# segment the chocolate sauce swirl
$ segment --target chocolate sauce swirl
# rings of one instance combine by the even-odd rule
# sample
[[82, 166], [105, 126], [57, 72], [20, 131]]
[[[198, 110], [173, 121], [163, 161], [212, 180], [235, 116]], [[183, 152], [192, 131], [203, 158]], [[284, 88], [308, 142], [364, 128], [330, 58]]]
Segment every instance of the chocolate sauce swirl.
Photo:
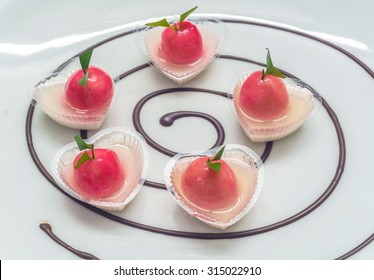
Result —
[[[227, 98], [227, 93], [202, 89], [192, 88], [171, 88], [153, 92], [147, 95], [141, 99], [136, 105], [132, 114], [133, 122], [135, 128], [145, 139], [148, 144], [153, 148], [161, 153], [171, 157], [177, 154], [177, 153], [168, 149], [163, 147], [152, 139], [145, 131], [141, 123], [140, 118], [140, 113], [144, 105], [151, 99], [159, 95], [168, 94], [176, 92], [183, 92], [187, 91], [198, 92], [206, 92], [214, 94]], [[160, 119], [160, 124], [164, 126], [171, 126], [176, 119], [187, 117], [198, 117], [204, 119], [208, 121], [212, 124], [215, 129], [217, 133], [217, 139], [215, 143], [212, 148], [223, 144], [225, 136], [224, 129], [220, 123], [217, 119], [207, 114], [199, 112], [187, 111], [181, 111], [177, 112], [172, 112], [165, 115]]]

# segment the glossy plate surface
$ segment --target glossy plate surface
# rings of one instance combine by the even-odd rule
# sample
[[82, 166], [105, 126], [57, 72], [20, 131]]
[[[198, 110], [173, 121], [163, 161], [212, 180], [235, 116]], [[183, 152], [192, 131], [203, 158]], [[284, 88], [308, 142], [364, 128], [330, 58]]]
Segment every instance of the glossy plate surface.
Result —
[[[137, 49], [133, 32], [139, 22], [154, 16], [171, 15], [188, 10], [189, 6], [167, 1], [156, 4], [144, 0], [130, 4], [119, 1], [96, 3], [82, 1], [88, 14], [84, 15], [72, 3], [33, 4], [19, 0], [3, 2], [0, 6], [2, 37], [0, 41], [0, 74], [4, 78], [0, 121], [3, 128], [1, 151], [1, 206], [0, 259], [74, 259], [78, 257], [55, 243], [38, 226], [45, 220], [51, 225], [55, 234], [71, 246], [102, 259], [333, 259], [337, 258], [374, 259], [374, 208], [374, 178], [371, 161], [374, 151], [374, 131], [371, 124], [374, 120], [374, 61], [371, 11], [374, 4], [366, 0], [365, 4], [345, 3], [337, 7], [318, 1], [311, 3], [247, 1], [236, 1], [235, 5], [205, 0], [196, 12], [219, 18], [226, 23], [230, 37], [220, 57], [195, 79], [180, 87], [149, 66]], [[120, 126], [138, 130], [149, 143], [149, 170], [146, 184], [122, 213], [96, 211], [72, 199], [57, 188], [49, 173], [51, 160], [57, 151], [72, 140], [77, 131], [55, 123], [32, 103], [33, 86], [62, 63], [92, 46], [96, 46], [95, 54], [109, 66], [121, 85], [117, 100], [101, 128]], [[211, 228], [192, 218], [179, 207], [161, 185], [164, 166], [172, 155], [193, 150], [206, 150], [223, 143], [236, 143], [250, 147], [264, 158], [265, 182], [261, 196], [250, 213], [239, 222], [225, 231]], [[266, 57], [266, 47], [271, 49], [274, 65], [302, 80], [316, 90], [323, 97], [323, 108], [296, 132], [288, 137], [273, 143], [252, 143], [243, 133], [227, 96], [242, 73], [260, 68]], [[361, 244], [363, 248], [351, 254]], [[91, 137], [97, 130], [86, 133]]]

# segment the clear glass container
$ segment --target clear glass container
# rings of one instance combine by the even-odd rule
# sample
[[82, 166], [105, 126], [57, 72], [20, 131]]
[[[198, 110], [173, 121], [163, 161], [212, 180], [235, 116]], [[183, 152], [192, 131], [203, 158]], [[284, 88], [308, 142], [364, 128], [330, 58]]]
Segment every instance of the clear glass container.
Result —
[[36, 101], [36, 105], [40, 107], [48, 116], [56, 122], [64, 126], [76, 129], [92, 130], [97, 129], [102, 125], [109, 110], [115, 101], [119, 91], [118, 77], [114, 79], [110, 72], [106, 69], [100, 61], [93, 59], [90, 65], [101, 69], [109, 75], [112, 79], [114, 90], [110, 103], [104, 107], [97, 110], [81, 110], [74, 107], [67, 101], [65, 94], [65, 86], [67, 81], [71, 75], [81, 68], [78, 57], [77, 57], [70, 60], [37, 84], [34, 89], [34, 93], [33, 97]]
[[261, 120], [253, 118], [244, 112], [239, 103], [239, 97], [242, 86], [249, 74], [245, 74], [237, 81], [232, 92], [232, 98], [230, 98], [230, 102], [232, 102], [237, 119], [247, 136], [254, 142], [264, 142], [277, 140], [289, 135], [298, 129], [304, 122], [304, 121], [313, 116], [318, 112], [322, 104], [322, 100], [321, 96], [305, 83], [297, 79], [291, 78], [282, 79], [286, 87], [289, 99], [287, 111], [285, 115], [277, 119], [265, 120]]
[[198, 206], [191, 201], [184, 191], [184, 189], [182, 177], [190, 163], [200, 157], [208, 156], [213, 157], [222, 147], [218, 147], [207, 151], [201, 151], [175, 155], [167, 164], [164, 171], [164, 178], [167, 189], [178, 204], [188, 213], [192, 216], [213, 227], [224, 229], [234, 224], [244, 217], [254, 206], [260, 195], [264, 181], [264, 168], [263, 163], [259, 156], [252, 150], [245, 146], [234, 144], [226, 144], [222, 158], [232, 170], [235, 176], [237, 191], [237, 197], [235, 201], [226, 206], [214, 209], [207, 207]]
[[54, 156], [51, 166], [51, 173], [54, 179], [64, 191], [75, 198], [99, 208], [112, 211], [121, 211], [136, 196], [143, 184], [146, 176], [149, 161], [147, 147], [146, 143], [142, 136], [136, 132], [128, 129], [117, 127], [103, 130], [86, 140], [86, 143], [93, 144], [95, 148], [104, 148], [113, 150], [119, 158], [121, 167], [126, 175], [125, 180], [119, 191], [108, 197], [97, 199], [87, 197], [81, 190], [74, 177], [74, 171], [73, 162], [75, 158], [80, 152], [79, 148], [75, 142], [69, 144], [65, 146]]
[[[161, 37], [162, 32], [165, 30], [165, 27], [153, 27], [145, 26], [145, 23], [157, 21], [162, 18], [154, 18], [146, 20], [137, 30], [135, 38], [140, 52], [150, 64], [167, 77], [175, 82], [179, 84], [183, 84], [193, 79], [208, 67], [219, 55], [225, 44], [227, 36], [227, 31], [223, 22], [217, 19], [204, 16], [200, 16], [197, 14], [189, 16], [186, 20], [195, 24], [200, 32], [203, 43], [203, 52], [201, 58], [194, 62], [189, 64], [179, 64], [171, 62], [162, 57], [159, 52], [162, 38]], [[171, 25], [175, 22], [179, 22], [179, 16], [170, 16], [165, 18]]]

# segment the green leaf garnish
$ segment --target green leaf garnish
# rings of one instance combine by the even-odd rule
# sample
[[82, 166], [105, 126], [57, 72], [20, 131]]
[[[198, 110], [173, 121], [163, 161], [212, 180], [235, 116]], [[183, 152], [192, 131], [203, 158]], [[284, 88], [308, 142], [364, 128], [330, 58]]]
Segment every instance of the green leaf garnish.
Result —
[[79, 58], [81, 66], [82, 69], [85, 74], [77, 83], [83, 87], [85, 87], [87, 83], [89, 73], [90, 72], [86, 70], [88, 69], [91, 58], [93, 51], [93, 49], [92, 49], [88, 51], [79, 56]]
[[91, 58], [93, 51], [93, 49], [90, 50], [79, 56], [79, 60], [80, 60], [81, 67], [84, 73], [86, 73], [87, 69], [88, 69]]
[[209, 160], [208, 159], [207, 164], [212, 170], [213, 170], [218, 173], [220, 172], [221, 167], [221, 163], [213, 163]]
[[267, 51], [266, 64], [267, 69], [266, 70], [266, 71], [270, 71], [268, 70], [274, 67], [272, 61], [269, 49], [267, 48], [266, 47]]
[[262, 73], [262, 79], [267, 75], [271, 75], [276, 76], [282, 78], [286, 78], [286, 77], [280, 70], [273, 66], [273, 63], [271, 58], [269, 49], [267, 48], [268, 53], [267, 51], [266, 67], [266, 71], [263, 70]]
[[[154, 27], [165, 27], [170, 28], [178, 32], [178, 31], [176, 23], [170, 25], [166, 19], [165, 17], [164, 19], [154, 22], [144, 24], [147, 26]], [[199, 7], [197, 6], [180, 15], [180, 25], [178, 26], [182, 26], [182, 22], [194, 11]]]
[[78, 147], [81, 151], [87, 149], [93, 149], [94, 145], [92, 144], [88, 144], [83, 140], [79, 134], [74, 137], [74, 138], [78, 146]]
[[151, 27], [159, 27], [157, 26], [171, 28], [170, 24], [167, 21], [165, 17], [164, 19], [163, 19], [159, 21], [148, 23], [144, 24]]
[[76, 169], [77, 169], [84, 163], [89, 160], [93, 160], [94, 158], [90, 156], [89, 155], [86, 151], [85, 151], [80, 158], [74, 167]]
[[225, 146], [223, 146], [217, 153], [213, 159], [213, 161], [221, 159], [222, 156], [225, 148]]
[[180, 15], [180, 26], [181, 26], [183, 21], [193, 12], [199, 7], [197, 6], [184, 13]]
[[87, 71], [83, 77], [78, 81], [79, 82], [77, 83], [83, 87], [85, 87], [87, 83], [89, 74], [89, 71]]
[[94, 158], [94, 145], [92, 144], [88, 144], [82, 139], [80, 135], [76, 135], [74, 138], [77, 144], [80, 151], [84, 150], [89, 149], [92, 151], [92, 157], [85, 151], [80, 158], [77, 163], [74, 167], [76, 169], [80, 167], [83, 163], [89, 160], [93, 160]]
[[222, 164], [219, 162], [213, 162], [219, 160], [220, 160], [224, 151], [225, 147], [224, 145], [216, 154], [212, 160], [208, 158], [207, 163], [208, 166], [214, 171], [218, 173], [220, 172], [221, 166]]

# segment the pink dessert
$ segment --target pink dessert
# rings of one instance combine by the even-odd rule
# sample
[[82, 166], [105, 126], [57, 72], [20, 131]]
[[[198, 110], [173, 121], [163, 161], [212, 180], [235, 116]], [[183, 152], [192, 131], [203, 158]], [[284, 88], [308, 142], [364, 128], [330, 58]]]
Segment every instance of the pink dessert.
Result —
[[145, 141], [139, 134], [130, 130], [121, 128], [110, 128], [100, 132], [89, 139], [85, 143], [78, 134], [75, 138], [76, 143], [72, 143], [62, 148], [55, 156], [52, 162], [52, 175], [61, 188], [72, 196], [80, 200], [99, 208], [112, 211], [121, 211], [136, 195], [143, 184], [147, 168], [148, 158]]
[[257, 142], [273, 141], [289, 135], [301, 126], [301, 125], [312, 110], [314, 105], [314, 97], [312, 92], [306, 87], [300, 86], [296, 81], [285, 77], [279, 70], [273, 66], [269, 51], [268, 50], [266, 70], [256, 71], [247, 76], [245, 76], [238, 81], [233, 94], [233, 100], [239, 122], [245, 132], [252, 141]]
[[77, 70], [77, 66], [74, 60], [57, 73], [48, 78], [36, 86], [34, 94], [37, 103], [50, 118], [59, 123], [65, 126], [77, 129], [98, 129], [105, 119], [114, 95], [114, 83], [112, 78], [102, 69], [96, 66], [89, 66], [92, 50], [85, 53], [79, 57], [81, 68]]
[[219, 150], [217, 148], [213, 150], [198, 154], [179, 154], [172, 158], [167, 165], [164, 172], [166, 186], [178, 204], [192, 216], [211, 226], [223, 229], [234, 224], [245, 216], [255, 203], [261, 191], [263, 180], [263, 169], [261, 159], [252, 151], [248, 148], [240, 145], [229, 144]]
[[171, 28], [166, 28], [162, 33], [161, 37], [162, 37], [160, 46], [159, 51], [160, 56], [167, 61], [178, 64], [190, 64], [195, 62], [200, 59], [203, 53], [203, 43], [201, 35], [197, 27], [194, 23], [187, 21], [183, 21], [182, 24], [179, 22], [174, 25], [175, 29]]
[[168, 62], [179, 64], [190, 64], [195, 62], [200, 59], [203, 53], [203, 41], [201, 35], [197, 26], [193, 23], [185, 20], [197, 7], [194, 8], [181, 15], [179, 21], [170, 25], [166, 18], [159, 21], [148, 23], [145, 25], [152, 27], [165, 27], [165, 28], [161, 35], [161, 42], [158, 49], [160, 57]]
[[95, 111], [101, 110], [109, 106], [112, 99], [114, 90], [114, 86], [112, 78], [103, 70], [99, 68], [94, 66], [90, 66], [85, 72], [89, 74], [85, 86], [83, 86], [78, 82], [83, 79], [86, 73], [81, 69], [78, 70], [70, 76], [65, 86], [65, 94], [67, 102], [73, 107], [79, 110], [86, 111], [86, 110]]
[[254, 119], [264, 121], [278, 119], [284, 116], [288, 110], [289, 99], [286, 87], [282, 80], [275, 76], [269, 75], [263, 76], [263, 71], [256, 71], [247, 78], [241, 87], [239, 99], [239, 105], [246, 114]]
[[223, 44], [223, 35], [224, 31], [221, 22], [215, 19], [211, 19], [194, 17], [190, 20], [185, 20], [197, 7], [194, 8], [179, 16], [179, 21], [171, 17], [154, 22], [146, 23], [147, 29], [142, 28], [138, 35], [141, 45], [144, 45], [144, 54], [157, 69], [166, 76], [176, 82], [182, 84], [190, 80], [199, 74], [214, 60]]
[[231, 205], [235, 205], [238, 199], [238, 192], [235, 174], [229, 165], [221, 159], [212, 161], [214, 164], [218, 164], [221, 166], [218, 172], [213, 169], [208, 165], [209, 157], [202, 157], [195, 160], [187, 167], [182, 176], [182, 184], [181, 189], [190, 202], [200, 208], [205, 209], [211, 209], [215, 210], [224, 208]]
[[[95, 148], [95, 149], [79, 153], [73, 162], [74, 168], [74, 175], [76, 182], [84, 195], [93, 198], [103, 198], [108, 197], [118, 192], [123, 184], [125, 179], [125, 173], [124, 168], [121, 167], [119, 158], [113, 150], [101, 148]], [[86, 157], [88, 159], [82, 163], [79, 162]]]

